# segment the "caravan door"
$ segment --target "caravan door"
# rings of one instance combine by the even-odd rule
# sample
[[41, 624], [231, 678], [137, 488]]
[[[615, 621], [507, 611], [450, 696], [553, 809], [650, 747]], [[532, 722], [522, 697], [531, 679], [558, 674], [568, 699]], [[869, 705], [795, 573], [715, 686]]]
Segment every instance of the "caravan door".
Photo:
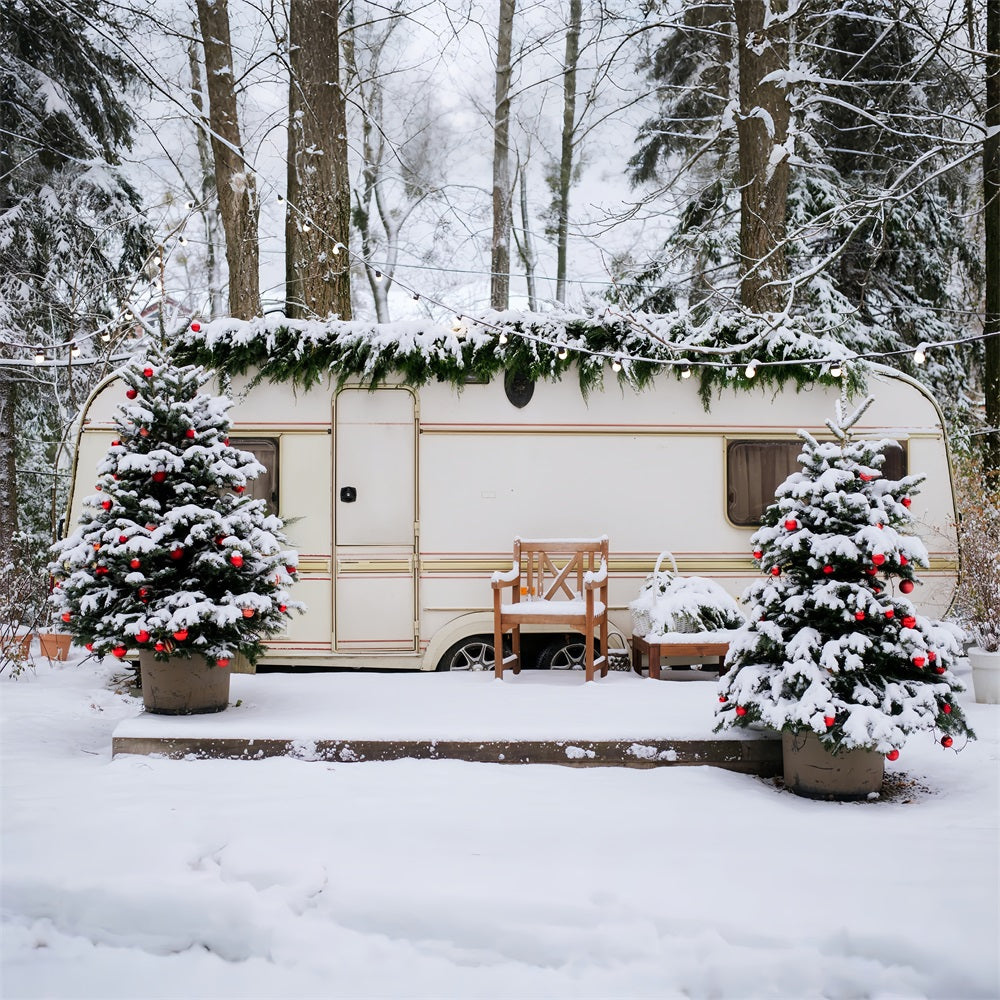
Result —
[[403, 386], [373, 390], [346, 387], [338, 392], [334, 401], [334, 622], [335, 650], [346, 653], [385, 652], [416, 652], [417, 646], [417, 411], [414, 393]]

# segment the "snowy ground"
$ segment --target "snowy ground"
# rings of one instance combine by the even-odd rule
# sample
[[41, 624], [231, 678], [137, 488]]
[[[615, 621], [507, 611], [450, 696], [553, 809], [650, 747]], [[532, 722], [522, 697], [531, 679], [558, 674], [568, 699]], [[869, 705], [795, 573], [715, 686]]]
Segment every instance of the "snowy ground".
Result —
[[[877, 803], [827, 804], [799, 799], [762, 780], [710, 768], [598, 769], [433, 762], [339, 764], [283, 758], [246, 763], [110, 756], [111, 731], [139, 712], [139, 702], [113, 690], [110, 670], [88, 662], [0, 678], [3, 747], [2, 962], [3, 998], [462, 997], [937, 997], [953, 999], [998, 997], [998, 779], [1000, 775], [1000, 707], [965, 703], [980, 740], [957, 755], [915, 738], [888, 772], [893, 792]], [[663, 735], [690, 725], [691, 697], [714, 700], [714, 684], [658, 684], [637, 679], [629, 689], [662, 704]], [[480, 687], [484, 697], [511, 698], [506, 681]], [[379, 679], [381, 683], [435, 682], [435, 674]], [[409, 687], [412, 713], [429, 710], [417, 687]], [[600, 681], [578, 697], [598, 702]], [[619, 700], [624, 678], [603, 693]], [[352, 675], [322, 676], [332, 686]]]

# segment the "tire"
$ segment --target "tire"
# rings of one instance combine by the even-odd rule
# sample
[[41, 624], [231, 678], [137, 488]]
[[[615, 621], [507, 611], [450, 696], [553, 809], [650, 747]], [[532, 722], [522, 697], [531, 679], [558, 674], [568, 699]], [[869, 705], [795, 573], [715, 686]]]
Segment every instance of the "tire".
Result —
[[437, 670], [442, 671], [476, 670], [492, 672], [495, 668], [493, 635], [481, 634], [469, 636], [456, 643], [447, 650], [437, 665]]
[[[571, 669], [584, 669], [586, 648], [584, 636], [576, 634], [568, 634], [552, 641], [544, 647], [538, 657], [537, 668], [542, 669], [562, 670]], [[595, 657], [596, 659], [598, 645], [595, 640]]]

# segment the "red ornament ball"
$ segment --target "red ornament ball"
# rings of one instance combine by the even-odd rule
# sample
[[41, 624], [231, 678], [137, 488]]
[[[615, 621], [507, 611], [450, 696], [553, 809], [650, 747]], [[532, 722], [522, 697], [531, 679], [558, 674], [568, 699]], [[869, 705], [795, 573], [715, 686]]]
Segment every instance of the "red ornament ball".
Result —
[[297, 567], [289, 565], [286, 565], [285, 569], [288, 574], [292, 575], [297, 572]]
[[904, 580], [900, 582], [899, 587], [900, 591], [905, 594], [908, 594], [912, 592], [914, 588], [914, 583], [909, 580]]
[[912, 661], [915, 667], [921, 668], [925, 665], [926, 659], [924, 656], [918, 656], [914, 656]]
[[240, 485], [234, 486], [234, 492], [239, 495], [245, 492], [245, 487]]
[[824, 722], [827, 728], [832, 728], [835, 724], [836, 720], [835, 717], [825, 716], [824, 718]]
[[944, 714], [951, 714], [952, 710], [952, 706], [947, 702], [942, 705], [941, 709]]
[[152, 478], [153, 482], [160, 483], [164, 482], [167, 477], [167, 473], [163, 470], [158, 470], [152, 474]]
[[126, 647], [120, 645], [112, 648], [111, 652], [114, 656], [118, 658], [122, 658], [126, 655], [127, 651]]
[[230, 663], [229, 658], [222, 657], [217, 659], [216, 663], [217, 667], [222, 668], [228, 667]]
[[137, 642], [141, 643], [145, 643], [149, 641], [150, 637], [150, 633], [147, 630], [143, 629], [136, 633], [136, 638]]
[[242, 611], [243, 617], [248, 619], [254, 617], [254, 609], [250, 608], [244, 608]]
[[929, 662], [934, 663], [937, 658], [936, 651], [929, 651], [928, 656]]
[[946, 673], [946, 668], [940, 665], [934, 668], [936, 674], [940, 675]]
[[735, 711], [736, 715], [742, 717], [747, 714], [747, 709], [741, 705], [737, 705]]
[[796, 519], [786, 519], [784, 523], [785, 529], [789, 531], [795, 531], [798, 527], [798, 523]]
[[894, 616], [894, 608], [887, 608], [884, 613], [887, 619], [892, 619]]
[[877, 573], [877, 569], [873, 567], [870, 567], [865, 570], [865, 572], [868, 576], [872, 576], [874, 577]]
[[823, 574], [830, 575], [835, 571], [831, 565], [825, 565], [823, 568]]
[[196, 332], [200, 332], [201, 328], [201, 324], [197, 321], [192, 321], [190, 325], [191, 331]]
[[138, 394], [137, 390], [133, 388], [129, 388], [126, 392], [127, 399], [133, 399], [137, 398]]
[[106, 575], [109, 571], [107, 567], [102, 565], [95, 567], [95, 575]]
[[86, 642], [85, 647], [88, 651], [92, 652], [94, 647], [92, 643], [87, 643]]
[[284, 613], [287, 609], [287, 605], [285, 604], [279, 604], [278, 608], [280, 613]]
[[179, 560], [183, 557], [184, 553], [183, 547], [178, 547], [171, 550], [170, 557], [175, 560]]
[[145, 427], [140, 427], [139, 431], [139, 435], [144, 438], [149, 436], [149, 430]]
[[727, 697], [725, 695], [719, 694], [718, 699], [719, 703], [724, 703], [727, 701]]
[[898, 759], [900, 755], [899, 750], [893, 749], [886, 754], [886, 758], [890, 761], [894, 761]]
[[771, 570], [771, 575], [776, 576], [780, 575], [781, 571], [780, 566], [774, 566]]
[[186, 437], [189, 439], [194, 439], [196, 435], [195, 428], [188, 428], [186, 432]]
[[761, 559], [763, 555], [762, 550], [758, 549], [753, 551], [753, 558], [757, 560]]
[[909, 508], [912, 502], [911, 497], [905, 496], [900, 501], [904, 507]]
[[152, 377], [154, 373], [152, 368], [148, 366], [144, 368], [142, 373], [144, 377], [148, 378]]
[[94, 489], [100, 493], [103, 489], [102, 485], [99, 483], [94, 485]]
[[111, 499], [107, 499], [101, 502], [101, 507], [106, 511], [111, 509], [112, 503]]
[[872, 557], [872, 561], [876, 566], [880, 566], [884, 564], [885, 560], [884, 554], [880, 553], [875, 553]]
[[189, 634], [187, 629], [181, 628], [173, 633], [173, 638], [179, 642], [183, 642], [187, 639]]
[[916, 624], [916, 620], [914, 616], [907, 615], [902, 619], [902, 623], [904, 627], [912, 629]]
[[165, 644], [161, 641], [157, 641], [154, 646], [155, 651], [160, 652], [164, 651], [166, 648]]
[[120, 440], [114, 440], [110, 443], [112, 447], [119, 447], [121, 444]]
[[130, 568], [135, 569], [139, 569], [141, 565], [141, 561], [137, 558], [133, 558], [130, 562]]
[[950, 748], [953, 744], [953, 738], [947, 735], [941, 738], [941, 745], [945, 748]]
[[68, 623], [71, 619], [71, 613], [68, 611], [62, 613], [61, 617], [63, 622], [67, 622]]
[[119, 536], [119, 543], [121, 544], [125, 544], [128, 540], [128, 536], [124, 534], [123, 534]]
[[900, 566], [904, 566], [908, 565], [908, 560], [906, 556], [900, 553], [899, 558], [899, 562]]
[[864, 611], [859, 610], [855, 614], [855, 619], [860, 622], [865, 620], [866, 616]]
[[230, 561], [233, 566], [238, 568], [242, 567], [244, 560], [243, 556], [239, 553], [233, 553], [230, 557]]
[[228, 447], [230, 443], [230, 440], [228, 436], [223, 439], [223, 442], [224, 446]]

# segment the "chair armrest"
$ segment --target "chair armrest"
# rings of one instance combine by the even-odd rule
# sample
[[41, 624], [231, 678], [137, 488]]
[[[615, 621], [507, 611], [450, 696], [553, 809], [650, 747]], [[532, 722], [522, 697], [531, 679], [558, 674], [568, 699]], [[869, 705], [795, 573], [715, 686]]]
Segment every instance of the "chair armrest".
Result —
[[505, 586], [512, 586], [517, 583], [520, 577], [520, 564], [518, 563], [513, 565], [509, 571], [505, 572], [495, 571], [491, 577], [491, 582], [494, 589], [501, 589]]
[[608, 573], [606, 560], [602, 559], [600, 567], [595, 571], [588, 571], [583, 574], [583, 585], [585, 590], [592, 590], [600, 587], [607, 581]]

